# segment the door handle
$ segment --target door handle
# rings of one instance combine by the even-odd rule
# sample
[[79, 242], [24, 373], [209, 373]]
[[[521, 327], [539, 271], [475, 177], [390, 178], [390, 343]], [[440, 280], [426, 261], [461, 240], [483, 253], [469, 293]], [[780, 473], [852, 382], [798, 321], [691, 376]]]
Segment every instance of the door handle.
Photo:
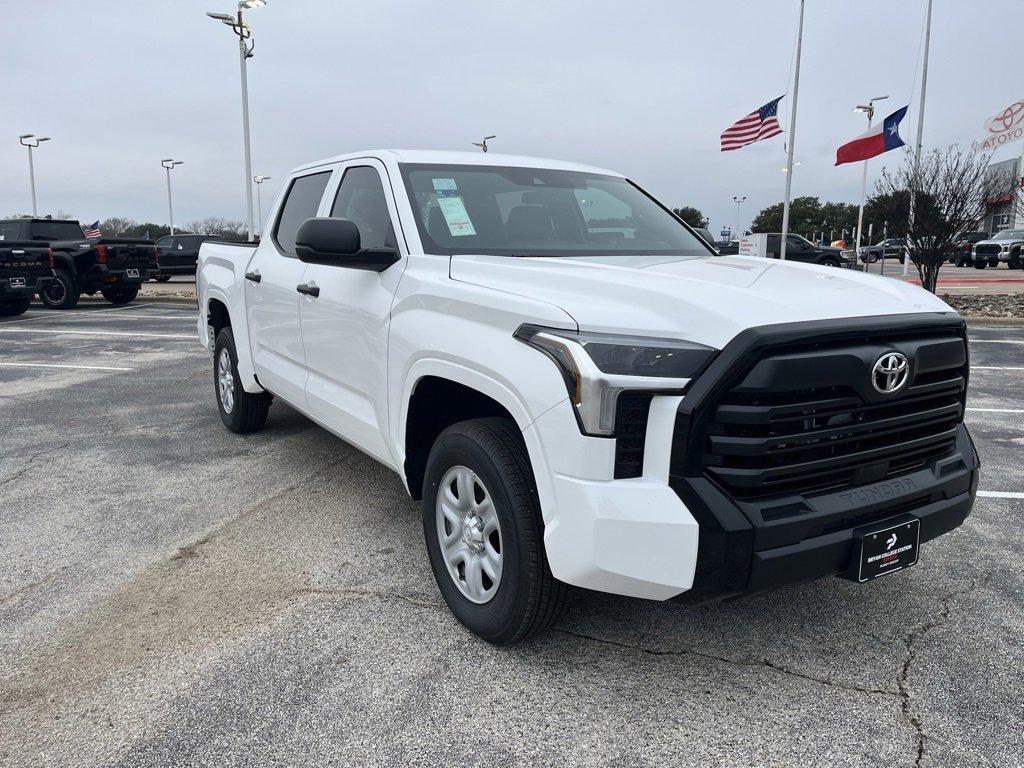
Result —
[[310, 285], [307, 283], [296, 285], [296, 290], [300, 293], [314, 297], [318, 297], [320, 293], [320, 288], [314, 285]]
[[257, 272], [245, 272], [245, 279], [255, 283], [261, 282], [262, 278], [261, 274]]

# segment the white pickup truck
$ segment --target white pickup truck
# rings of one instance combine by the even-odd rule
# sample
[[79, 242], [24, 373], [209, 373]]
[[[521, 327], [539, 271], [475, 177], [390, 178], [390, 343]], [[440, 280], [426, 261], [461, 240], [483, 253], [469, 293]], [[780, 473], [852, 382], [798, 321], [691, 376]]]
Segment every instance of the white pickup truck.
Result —
[[978, 458], [962, 420], [969, 372], [965, 324], [944, 302], [913, 285], [847, 270], [717, 254], [664, 206], [619, 173], [564, 162], [489, 154], [386, 150], [344, 155], [297, 168], [286, 182], [257, 247], [209, 241], [200, 248], [198, 335], [213, 355], [216, 398], [224, 425], [240, 434], [262, 428], [275, 397], [397, 472], [422, 508], [426, 546], [441, 594], [462, 624], [492, 644], [511, 643], [540, 631], [556, 617], [569, 585], [655, 600], [733, 598], [834, 574], [864, 582], [916, 564], [921, 543], [959, 527], [972, 507], [978, 480]]

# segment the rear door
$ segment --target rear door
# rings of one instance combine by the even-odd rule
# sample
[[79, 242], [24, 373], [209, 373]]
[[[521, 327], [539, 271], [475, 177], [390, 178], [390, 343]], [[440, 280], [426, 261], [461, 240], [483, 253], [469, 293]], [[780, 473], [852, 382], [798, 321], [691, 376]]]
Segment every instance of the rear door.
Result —
[[334, 168], [326, 167], [293, 178], [278, 209], [270, 237], [263, 238], [248, 265], [245, 280], [245, 302], [251, 349], [255, 371], [262, 385], [275, 394], [305, 411], [306, 357], [304, 353], [300, 328], [300, 295], [295, 288], [301, 283], [306, 265], [295, 256], [295, 236], [304, 220], [318, 215], [324, 193]]
[[[309, 264], [302, 281], [319, 289], [319, 295], [300, 297], [302, 335], [308, 370], [306, 393], [309, 413], [326, 426], [368, 452], [390, 463], [390, 452], [387, 446], [387, 356], [388, 324], [395, 291], [406, 263], [404, 258], [381, 273], [345, 267]], [[397, 211], [385, 166], [374, 159], [351, 161], [344, 166], [336, 189], [331, 185], [329, 216], [352, 220], [359, 230], [362, 248], [392, 247], [405, 257], [405, 243], [399, 243]]]

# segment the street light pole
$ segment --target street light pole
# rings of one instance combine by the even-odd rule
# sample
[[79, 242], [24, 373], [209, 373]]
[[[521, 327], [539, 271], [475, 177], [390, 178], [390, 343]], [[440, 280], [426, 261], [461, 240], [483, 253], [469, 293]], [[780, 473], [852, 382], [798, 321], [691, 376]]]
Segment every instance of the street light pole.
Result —
[[229, 26], [238, 37], [239, 43], [244, 159], [244, 172], [246, 196], [248, 239], [251, 243], [255, 238], [255, 232], [253, 214], [253, 204], [250, 135], [246, 60], [253, 55], [253, 47], [249, 42], [252, 30], [243, 18], [243, 9], [250, 9], [266, 5], [266, 0], [241, 0], [238, 4], [236, 16], [225, 14], [208, 12], [207, 15]]
[[32, 150], [39, 147], [42, 142], [49, 141], [51, 137], [37, 137], [33, 134], [25, 134], [18, 137], [19, 141], [23, 146], [27, 147], [30, 176], [30, 182], [32, 206], [32, 213], [33, 217], [38, 216], [34, 169], [34, 163]]
[[179, 161], [171, 159], [162, 159], [161, 164], [166, 170], [167, 189], [170, 235], [174, 234], [172, 197], [171, 188], [171, 170], [176, 166], [181, 164], [185, 161]]
[[270, 179], [271, 177], [263, 175], [258, 175], [253, 177], [253, 181], [257, 186], [257, 195], [256, 199], [257, 209], [257, 227], [259, 232], [262, 232], [263, 226], [261, 203], [261, 186], [263, 182]]
[[919, 111], [914, 151], [913, 170], [910, 187], [910, 206], [908, 227], [903, 264], [903, 276], [907, 276], [909, 272], [910, 255], [910, 238], [915, 222], [916, 188], [920, 166], [923, 135], [923, 126], [927, 85], [928, 68], [932, 14], [932, 0], [928, 0], [926, 15], [925, 34]]
[[748, 198], [745, 196], [734, 196], [733, 201], [736, 205], [737, 209], [736, 218], [736, 236], [738, 239], [741, 235], [740, 228], [740, 205]]
[[[863, 162], [862, 177], [854, 253], [855, 262], [860, 255], [866, 187], [868, 161], [866, 158]], [[888, 95], [878, 97], [874, 97], [868, 101], [868, 105], [859, 105], [853, 108], [853, 112], [861, 112], [866, 114], [867, 118], [869, 132], [872, 124], [874, 112], [874, 102], [887, 99]]]

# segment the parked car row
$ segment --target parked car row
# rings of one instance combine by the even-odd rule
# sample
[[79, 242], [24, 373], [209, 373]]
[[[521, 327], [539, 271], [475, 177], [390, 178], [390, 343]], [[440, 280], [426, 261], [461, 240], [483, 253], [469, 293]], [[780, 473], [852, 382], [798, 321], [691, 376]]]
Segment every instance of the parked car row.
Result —
[[45, 306], [54, 309], [69, 309], [75, 306], [82, 295], [100, 294], [113, 304], [126, 304], [135, 299], [141, 284], [157, 271], [156, 249], [152, 241], [143, 239], [115, 238], [88, 239], [78, 221], [34, 218], [0, 219], [0, 257], [3, 261], [3, 291], [0, 295], [0, 314], [9, 316], [24, 313], [36, 293]]
[[155, 244], [158, 267], [152, 278], [159, 282], [167, 282], [175, 275], [195, 275], [200, 245], [205, 242], [213, 240], [223, 240], [220, 236], [212, 235], [184, 233], [167, 236], [159, 239]]
[[[1006, 262], [1010, 269], [1024, 269], [1024, 230], [1004, 230], [994, 235], [984, 232], [971, 232], [966, 234], [958, 246], [957, 253], [948, 261], [958, 267], [972, 266], [978, 269], [997, 267], [1002, 262]], [[873, 245], [859, 248], [859, 260], [866, 264], [877, 263], [881, 258], [898, 260], [901, 264], [905, 260], [906, 248], [905, 241], [901, 238], [886, 238]]]

